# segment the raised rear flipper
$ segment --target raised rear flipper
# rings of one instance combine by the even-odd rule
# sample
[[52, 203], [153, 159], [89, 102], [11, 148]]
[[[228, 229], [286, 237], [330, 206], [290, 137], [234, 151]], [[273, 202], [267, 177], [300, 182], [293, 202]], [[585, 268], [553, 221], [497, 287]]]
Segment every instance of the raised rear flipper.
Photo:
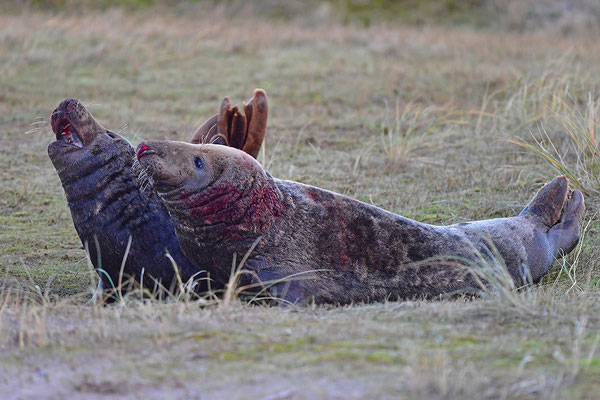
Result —
[[584, 198], [581, 192], [573, 189], [570, 193], [566, 201], [561, 215], [559, 220], [548, 232], [550, 241], [554, 246], [554, 257], [560, 257], [568, 253], [574, 249], [578, 242], [581, 234], [581, 227], [585, 210]]
[[217, 126], [219, 118], [219, 114], [215, 114], [201, 125], [194, 133], [190, 141], [190, 142], [195, 144], [202, 143], [209, 143], [227, 145], [226, 140], [223, 136], [222, 138], [223, 142], [218, 142], [217, 131], [218, 131]]
[[568, 253], [577, 245], [581, 234], [581, 227], [585, 210], [585, 206], [582, 193], [576, 190], [569, 189], [568, 184], [568, 179], [564, 176], [560, 176], [555, 178], [543, 187], [519, 215], [526, 216], [538, 219], [545, 227], [549, 228], [548, 233], [548, 239], [551, 247], [552, 255], [556, 258]]
[[561, 214], [568, 192], [568, 179], [564, 176], [560, 176], [555, 178], [544, 186], [528, 204], [519, 215], [522, 216], [532, 216], [538, 218], [543, 224], [549, 228], [557, 223]]

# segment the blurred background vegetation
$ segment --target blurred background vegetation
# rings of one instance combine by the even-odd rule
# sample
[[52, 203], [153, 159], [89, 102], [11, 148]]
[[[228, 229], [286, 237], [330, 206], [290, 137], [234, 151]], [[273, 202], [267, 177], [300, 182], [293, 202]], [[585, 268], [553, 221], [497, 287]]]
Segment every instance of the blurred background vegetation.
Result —
[[[0, 398], [300, 398], [408, 398], [519, 399], [597, 398], [600, 390], [600, 81], [599, 0], [328, 0], [186, 1], [164, 0], [0, 0], [0, 355]], [[568, 175], [573, 186], [585, 192], [587, 213], [582, 245], [555, 265], [540, 286], [511, 293], [495, 286], [498, 296], [320, 308], [271, 308], [180, 299], [147, 302], [130, 295], [118, 307], [86, 306], [96, 282], [73, 224], [61, 184], [45, 150], [54, 137], [49, 124], [50, 111], [65, 97], [79, 97], [103, 125], [119, 132], [134, 144], [147, 139], [187, 140], [198, 125], [216, 111], [225, 94], [239, 105], [258, 86], [269, 93], [269, 127], [259, 161], [275, 176], [332, 190], [426, 223], [442, 225], [516, 215], [544, 182], [559, 174]]]
[[559, 31], [566, 34], [592, 30], [597, 31], [600, 24], [600, 1], [596, 0], [373, 0], [328, 0], [324, 1], [308, 0], [257, 0], [251, 1], [235, 0], [38, 0], [4, 0], [0, 5], [1, 10], [11, 12], [18, 12], [24, 10], [50, 10], [80, 12], [91, 9], [108, 9], [118, 7], [139, 10], [168, 9], [173, 12], [187, 14], [217, 7], [227, 16], [257, 16], [312, 24], [329, 20], [362, 26], [371, 26], [375, 24], [452, 25], [462, 25], [481, 29], [525, 31], [535, 30]]

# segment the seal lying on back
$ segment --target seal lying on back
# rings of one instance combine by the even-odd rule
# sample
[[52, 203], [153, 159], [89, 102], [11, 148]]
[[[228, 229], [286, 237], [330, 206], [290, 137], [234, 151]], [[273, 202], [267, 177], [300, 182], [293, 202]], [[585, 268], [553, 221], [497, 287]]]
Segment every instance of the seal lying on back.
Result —
[[[173, 265], [165, 255], [167, 250], [173, 258], [184, 282], [191, 278], [200, 280], [198, 290], [206, 290], [206, 279], [202, 280], [205, 268], [202, 263], [192, 262], [181, 251], [167, 210], [152, 187], [141, 187], [138, 181], [138, 173], [132, 168], [135, 158], [135, 151], [129, 142], [121, 136], [102, 127], [81, 103], [73, 99], [67, 99], [52, 113], [51, 124], [57, 140], [48, 146], [48, 153], [61, 179], [76, 230], [83, 244], [88, 248], [91, 260], [100, 275], [104, 289], [118, 287], [121, 266], [131, 236], [131, 243], [123, 270], [124, 279], [131, 277], [151, 289], [156, 285], [156, 279], [169, 288], [175, 277]], [[198, 128], [192, 137], [193, 141], [234, 143], [243, 148], [249, 144], [253, 155], [257, 154], [265, 134], [267, 115], [266, 94], [261, 90], [256, 90], [254, 96], [245, 107], [247, 115], [242, 117], [236, 108], [230, 109], [228, 97], [224, 100], [221, 112]], [[236, 119], [243, 119], [249, 123], [232, 132], [229, 128]]]
[[578, 242], [584, 210], [583, 195], [577, 191], [569, 191], [566, 177], [557, 177], [544, 187], [518, 216], [442, 226], [434, 226], [417, 222], [333, 192], [294, 182], [274, 179], [250, 156], [232, 148], [164, 141], [147, 141], [138, 148], [138, 158], [169, 211], [184, 253], [195, 262], [210, 260], [210, 278], [223, 285], [230, 276], [233, 252], [238, 254], [238, 261], [256, 243], [243, 266], [246, 278], [242, 283], [272, 282], [271, 293], [289, 302], [343, 303], [436, 297], [440, 295], [481, 288], [470, 269], [455, 265], [457, 257], [479, 264], [482, 256], [490, 262], [502, 258], [510, 274], [517, 283], [522, 283], [526, 270], [535, 283], [548, 271], [555, 258], [571, 251]]

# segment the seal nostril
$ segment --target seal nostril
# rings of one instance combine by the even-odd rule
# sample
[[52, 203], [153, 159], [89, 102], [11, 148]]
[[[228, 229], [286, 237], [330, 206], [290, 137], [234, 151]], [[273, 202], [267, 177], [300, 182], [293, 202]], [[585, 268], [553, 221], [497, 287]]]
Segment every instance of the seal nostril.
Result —
[[78, 101], [74, 99], [69, 99], [66, 105], [66, 107], [67, 111], [71, 111], [75, 110], [78, 103]]

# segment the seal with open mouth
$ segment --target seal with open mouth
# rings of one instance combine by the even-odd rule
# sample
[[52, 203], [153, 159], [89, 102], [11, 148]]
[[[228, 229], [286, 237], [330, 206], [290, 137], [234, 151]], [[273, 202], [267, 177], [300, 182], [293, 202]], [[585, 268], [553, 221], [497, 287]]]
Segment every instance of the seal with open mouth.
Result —
[[435, 226], [417, 222], [333, 192], [295, 182], [274, 179], [250, 156], [233, 148], [166, 141], [146, 141], [138, 147], [137, 156], [170, 213], [183, 251], [193, 261], [211, 260], [208, 264], [211, 278], [221, 285], [229, 279], [233, 254], [249, 255], [243, 266], [243, 285], [270, 283], [270, 293], [288, 302], [345, 303], [418, 298], [434, 298], [441, 295], [481, 289], [474, 266], [504, 263], [513, 280], [519, 285], [527, 280], [538, 282], [556, 259], [572, 250], [578, 242], [585, 208], [582, 193], [569, 190], [566, 177], [557, 177], [542, 188], [525, 209], [516, 217], [485, 220], [446, 226]]
[[[76, 230], [82, 242], [88, 248], [91, 260], [101, 277], [103, 288], [117, 288], [123, 259], [127, 255], [123, 271], [124, 278], [131, 277], [151, 290], [159, 280], [167, 289], [175, 281], [174, 267], [164, 253], [169, 252], [175, 262], [184, 282], [190, 279], [198, 280], [198, 291], [207, 289], [203, 263], [192, 263], [181, 251], [168, 212], [151, 185], [141, 186], [134, 167], [135, 150], [126, 139], [100, 125], [83, 105], [74, 99], [65, 99], [51, 114], [51, 127], [57, 139], [48, 146], [48, 153], [59, 176], [65, 192]], [[230, 109], [228, 97], [224, 100], [221, 112], [201, 125], [192, 137], [193, 141], [230, 145], [249, 146], [254, 156], [258, 153], [266, 130], [267, 114], [266, 94], [258, 88], [254, 96], [245, 107], [246, 115], [241, 115], [237, 108]], [[237, 126], [232, 121], [242, 119], [248, 123], [243, 127]], [[131, 236], [129, 252], [125, 251]]]

